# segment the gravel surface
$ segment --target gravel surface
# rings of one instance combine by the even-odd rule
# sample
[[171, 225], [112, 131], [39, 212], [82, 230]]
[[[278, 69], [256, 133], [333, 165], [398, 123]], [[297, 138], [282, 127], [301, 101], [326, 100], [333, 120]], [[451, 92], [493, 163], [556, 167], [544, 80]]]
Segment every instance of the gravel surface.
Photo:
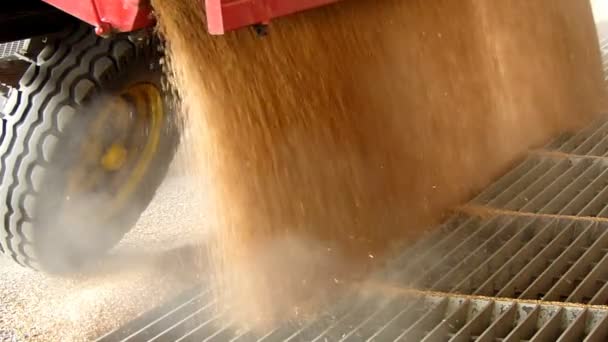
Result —
[[157, 305], [195, 283], [201, 270], [197, 263], [198, 256], [202, 249], [196, 245], [203, 239], [202, 215], [192, 215], [200, 212], [201, 196], [186, 176], [174, 171], [159, 190], [155, 199], [136, 226], [106, 260], [85, 274], [69, 278], [57, 278], [25, 269], [0, 256], [0, 341], [82, 341], [92, 339], [130, 320], [137, 315]]

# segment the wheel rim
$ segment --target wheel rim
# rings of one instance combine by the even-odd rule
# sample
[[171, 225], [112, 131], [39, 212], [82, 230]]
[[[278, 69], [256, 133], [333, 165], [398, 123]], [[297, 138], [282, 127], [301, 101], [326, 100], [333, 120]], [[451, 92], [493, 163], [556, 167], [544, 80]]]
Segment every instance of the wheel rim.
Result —
[[137, 83], [126, 88], [118, 94], [104, 99], [99, 106], [94, 119], [86, 130], [86, 136], [74, 163], [75, 167], [69, 173], [66, 191], [66, 200], [70, 201], [74, 199], [81, 201], [92, 194], [101, 195], [104, 200], [89, 208], [95, 216], [105, 220], [116, 216], [134, 196], [158, 150], [165, 113], [161, 93], [155, 85], [148, 83]]

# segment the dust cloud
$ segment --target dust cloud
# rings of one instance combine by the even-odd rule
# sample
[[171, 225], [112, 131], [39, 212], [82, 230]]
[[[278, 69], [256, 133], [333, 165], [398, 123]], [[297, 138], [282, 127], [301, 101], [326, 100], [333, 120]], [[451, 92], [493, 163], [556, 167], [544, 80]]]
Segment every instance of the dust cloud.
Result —
[[113, 250], [99, 260], [82, 266], [78, 273], [59, 277], [26, 269], [6, 260], [0, 261], [0, 338], [19, 341], [91, 341], [127, 323], [137, 316], [166, 302], [200, 282], [205, 273], [205, 265], [200, 264], [197, 258], [202, 247], [198, 244], [204, 240], [206, 232], [202, 228], [204, 217], [192, 215], [193, 211], [205, 206], [204, 192], [198, 191], [185, 175], [174, 165], [167, 180], [158, 191], [157, 199], [151, 203], [136, 225]]
[[596, 44], [597, 39], [588, 1], [559, 0], [494, 2], [490, 1], [391, 0], [379, 1], [351, 0], [274, 21], [263, 39], [247, 28], [218, 37], [209, 36], [200, 0], [152, 0], [166, 47], [172, 81], [180, 96], [190, 169], [207, 183], [215, 235], [204, 254], [211, 259], [218, 296], [228, 304], [239, 306], [239, 322], [270, 323], [277, 319], [307, 317], [344, 285], [365, 278], [370, 271], [381, 266], [395, 244], [413, 240], [428, 228], [442, 220], [447, 210], [470, 197], [507, 169], [531, 147], [537, 147], [559, 132], [579, 128], [602, 109], [601, 64]]

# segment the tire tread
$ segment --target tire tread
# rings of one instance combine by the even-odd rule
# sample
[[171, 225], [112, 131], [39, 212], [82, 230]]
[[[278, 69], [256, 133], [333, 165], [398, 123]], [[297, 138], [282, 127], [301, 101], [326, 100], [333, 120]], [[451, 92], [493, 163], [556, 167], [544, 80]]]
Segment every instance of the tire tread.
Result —
[[40, 263], [35, 253], [33, 227], [33, 199], [40, 189], [44, 170], [51, 162], [52, 152], [59, 143], [66, 131], [66, 127], [76, 113], [74, 108], [86, 102], [94, 91], [99, 88], [100, 83], [111, 71], [121, 70], [136, 52], [136, 46], [125, 37], [110, 40], [97, 37], [88, 26], [80, 26], [70, 31], [65, 37], [62, 44], [51, 42], [40, 52], [36, 63], [30, 66], [21, 82], [18, 90], [9, 99], [2, 110], [2, 130], [0, 138], [0, 198], [6, 199], [6, 203], [0, 209], [3, 226], [0, 230], [0, 251], [21, 265], [37, 269]]

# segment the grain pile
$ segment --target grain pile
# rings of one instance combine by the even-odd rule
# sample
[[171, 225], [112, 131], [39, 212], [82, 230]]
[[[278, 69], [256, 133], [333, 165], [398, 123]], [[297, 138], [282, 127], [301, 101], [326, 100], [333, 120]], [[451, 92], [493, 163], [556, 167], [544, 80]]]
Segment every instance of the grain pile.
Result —
[[364, 275], [387, 255], [393, 242], [413, 239], [427, 227], [440, 221], [444, 212], [483, 187], [532, 146], [537, 146], [560, 131], [576, 128], [599, 111], [602, 94], [601, 67], [590, 9], [587, 0], [497, 1], [387, 0], [351, 0], [272, 22], [269, 36], [261, 38], [248, 29], [217, 37], [208, 36], [199, 0], [152, 0], [159, 18], [160, 33], [165, 37], [172, 80], [179, 93], [192, 170], [210, 181], [208, 189], [212, 201], [217, 237], [209, 251], [220, 295], [230, 294], [229, 304], [238, 305], [243, 323], [309, 314], [331, 289]]

